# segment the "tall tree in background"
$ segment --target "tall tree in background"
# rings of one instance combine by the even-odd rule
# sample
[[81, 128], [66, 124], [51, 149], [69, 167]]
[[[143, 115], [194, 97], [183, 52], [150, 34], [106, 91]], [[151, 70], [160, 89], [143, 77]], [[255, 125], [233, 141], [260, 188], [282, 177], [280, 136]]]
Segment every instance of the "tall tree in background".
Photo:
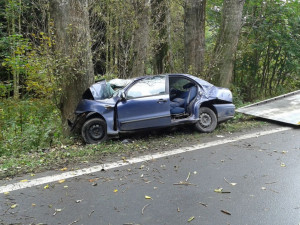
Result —
[[206, 0], [185, 0], [185, 5], [184, 9], [185, 13], [184, 24], [184, 40], [185, 52], [184, 57], [185, 71], [199, 76], [203, 74], [205, 57], [204, 59], [205, 49], [205, 24], [206, 12], [205, 14], [206, 8]]
[[[88, 8], [88, 0], [72, 0], [68, 1], [60, 0], [50, 0], [50, 11], [54, 22], [56, 38], [56, 54], [59, 58], [60, 62], [56, 69], [56, 75], [61, 77], [61, 88], [62, 90], [60, 102], [60, 107], [62, 118], [64, 128], [67, 128], [67, 119], [72, 118], [76, 106], [81, 98], [82, 94], [94, 81], [94, 76], [91, 49], [91, 43]], [[65, 129], [66, 135], [68, 129]]]
[[222, 12], [222, 19], [218, 34], [218, 38], [215, 46], [214, 53], [211, 64], [210, 73], [216, 84], [220, 86], [229, 87], [231, 83], [231, 81], [233, 74], [234, 60], [239, 38], [240, 31], [242, 26], [242, 19], [243, 7], [246, 0], [224, 0]]
[[153, 30], [154, 38], [151, 40], [154, 42], [153, 51], [153, 74], [159, 74], [169, 72], [174, 69], [173, 68], [172, 56], [170, 42], [171, 37], [170, 36], [170, 2], [165, 0], [151, 0], [151, 17], [153, 26]]
[[136, 26], [133, 36], [134, 34], [133, 57], [133, 64], [131, 74], [132, 77], [140, 76], [145, 74], [145, 65], [147, 58], [148, 47], [149, 37], [149, 30], [150, 4], [150, 0], [135, 0], [137, 1], [133, 1], [134, 8], [136, 13]]

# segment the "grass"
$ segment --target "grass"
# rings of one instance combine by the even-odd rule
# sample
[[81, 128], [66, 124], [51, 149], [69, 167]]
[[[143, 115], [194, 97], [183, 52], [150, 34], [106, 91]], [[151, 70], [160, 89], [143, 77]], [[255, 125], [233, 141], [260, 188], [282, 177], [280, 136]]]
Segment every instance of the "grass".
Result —
[[[4, 129], [1, 128], [0, 151], [0, 178], [10, 177], [27, 173], [34, 173], [51, 169], [57, 169], [67, 167], [70, 169], [79, 167], [83, 164], [100, 163], [110, 158], [117, 158], [128, 157], [152, 152], [161, 151], [177, 148], [181, 146], [187, 146], [198, 143], [202, 139], [208, 136], [212, 136], [246, 130], [250, 128], [262, 126], [262, 122], [256, 121], [249, 117], [237, 114], [234, 119], [222, 124], [211, 134], [205, 134], [195, 131], [191, 126], [187, 126], [173, 129], [165, 129], [142, 132], [124, 135], [117, 139], [113, 139], [101, 144], [93, 145], [83, 145], [80, 140], [67, 140], [67, 145], [65, 140], [61, 139], [60, 120], [59, 115], [55, 107], [49, 102], [39, 100], [31, 101], [15, 103], [9, 101], [1, 103], [0, 114], [1, 117], [0, 126], [6, 125]], [[125, 139], [130, 140], [126, 145], [121, 141]]]

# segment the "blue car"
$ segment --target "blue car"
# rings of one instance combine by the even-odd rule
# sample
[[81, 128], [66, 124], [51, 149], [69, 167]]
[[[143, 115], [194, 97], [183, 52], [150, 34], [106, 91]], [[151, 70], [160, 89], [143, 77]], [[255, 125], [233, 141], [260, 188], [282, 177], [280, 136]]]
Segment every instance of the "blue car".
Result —
[[83, 98], [75, 110], [76, 117], [75, 121], [69, 123], [72, 129], [76, 127], [81, 129], [81, 133], [85, 142], [89, 144], [93, 144], [105, 141], [109, 136], [116, 135], [122, 132], [135, 131], [143, 129], [167, 127], [188, 124], [193, 124], [198, 131], [207, 133], [213, 131], [219, 123], [223, 122], [233, 117], [235, 112], [235, 107], [232, 101], [232, 94], [230, 90], [226, 88], [220, 88], [194, 76], [186, 74], [168, 74], [164, 75], [145, 76], [136, 78], [132, 80], [126, 80], [125, 87], [119, 86], [112, 82], [101, 81], [94, 84], [83, 94]]

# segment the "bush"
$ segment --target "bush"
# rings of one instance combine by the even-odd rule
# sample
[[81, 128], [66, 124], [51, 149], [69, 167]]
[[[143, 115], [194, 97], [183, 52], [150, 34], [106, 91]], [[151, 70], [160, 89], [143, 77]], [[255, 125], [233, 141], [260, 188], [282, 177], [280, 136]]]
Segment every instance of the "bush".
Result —
[[0, 156], [7, 155], [17, 155], [35, 151], [44, 148], [48, 148], [59, 143], [62, 136], [61, 122], [60, 119], [59, 112], [50, 100], [33, 99], [18, 101], [8, 99], [0, 102], [0, 125], [1, 129], [0, 138]]

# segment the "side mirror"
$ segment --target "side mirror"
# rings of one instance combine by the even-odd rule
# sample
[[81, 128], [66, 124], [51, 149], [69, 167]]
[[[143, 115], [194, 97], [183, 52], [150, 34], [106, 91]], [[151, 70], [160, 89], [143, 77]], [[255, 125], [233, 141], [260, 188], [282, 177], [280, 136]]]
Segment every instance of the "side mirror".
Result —
[[121, 101], [122, 100], [126, 100], [126, 96], [124, 92], [122, 91], [120, 94]]

